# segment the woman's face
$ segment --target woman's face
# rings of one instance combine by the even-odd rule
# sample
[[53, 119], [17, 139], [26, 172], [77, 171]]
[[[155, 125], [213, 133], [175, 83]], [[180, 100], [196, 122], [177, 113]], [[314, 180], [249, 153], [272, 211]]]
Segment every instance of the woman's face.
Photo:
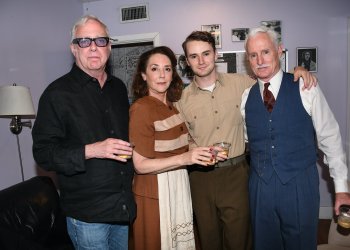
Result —
[[173, 69], [170, 59], [166, 55], [160, 54], [153, 54], [149, 59], [146, 68], [146, 72], [142, 73], [143, 80], [147, 82], [147, 84], [149, 91], [149, 95], [155, 97], [159, 99], [164, 98], [169, 87], [172, 81]]

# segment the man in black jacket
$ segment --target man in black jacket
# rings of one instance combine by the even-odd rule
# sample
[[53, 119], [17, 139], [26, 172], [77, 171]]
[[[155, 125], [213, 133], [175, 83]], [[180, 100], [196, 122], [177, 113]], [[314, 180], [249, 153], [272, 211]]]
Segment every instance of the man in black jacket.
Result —
[[72, 33], [71, 51], [75, 58], [75, 63], [69, 73], [61, 77], [49, 85], [40, 98], [37, 117], [32, 131], [33, 141], [33, 153], [36, 161], [43, 169], [56, 171], [59, 181], [62, 206], [67, 216], [67, 228], [74, 245], [78, 249], [127, 249], [128, 239], [128, 225], [134, 219], [136, 210], [131, 189], [134, 169], [132, 163], [119, 155], [132, 155], [132, 148], [128, 140], [128, 113], [129, 105], [126, 87], [122, 81], [106, 73], [106, 64], [111, 51], [111, 45], [107, 27], [97, 18], [93, 16], [84, 16], [73, 26]]

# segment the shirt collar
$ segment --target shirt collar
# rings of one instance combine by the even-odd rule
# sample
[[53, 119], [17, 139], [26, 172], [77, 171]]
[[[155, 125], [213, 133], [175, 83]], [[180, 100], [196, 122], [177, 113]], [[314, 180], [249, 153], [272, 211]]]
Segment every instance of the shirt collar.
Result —
[[[283, 76], [283, 72], [281, 68], [275, 75], [275, 76], [272, 77], [269, 82], [270, 82], [269, 90], [272, 92], [275, 97], [276, 97], [279, 91], [281, 84]], [[264, 83], [267, 83], [263, 81], [259, 79], [258, 78], [259, 87], [262, 94], [264, 87]]]
[[[94, 82], [98, 84], [98, 83], [97, 79], [91, 76], [85, 72], [74, 63], [72, 68], [71, 71], [76, 79], [76, 82], [83, 87], [89, 83]], [[107, 73], [106, 85], [107, 83], [111, 81], [112, 77], [111, 75]]]
[[[194, 77], [191, 84], [187, 87], [191, 87], [191, 90], [196, 94], [201, 90], [202, 90], [198, 85], [196, 82], [195, 77]], [[217, 75], [215, 84], [218, 85], [216, 84], [224, 85], [223, 77], [221, 73], [217, 73], [216, 75]]]

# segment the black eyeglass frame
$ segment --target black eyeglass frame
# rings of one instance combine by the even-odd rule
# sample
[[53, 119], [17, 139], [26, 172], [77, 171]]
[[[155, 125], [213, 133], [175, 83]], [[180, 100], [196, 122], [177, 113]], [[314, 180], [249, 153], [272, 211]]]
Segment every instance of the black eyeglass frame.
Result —
[[[76, 38], [72, 40], [72, 44], [76, 44], [81, 48], [87, 48], [91, 46], [92, 42], [94, 42], [97, 47], [106, 47], [111, 39], [108, 37], [98, 37], [94, 38], [85, 37], [81, 38]], [[90, 43], [86, 46], [81, 46], [80, 42], [83, 40], [88, 40], [89, 42]], [[100, 41], [97, 39], [103, 39], [107, 42], [106, 43], [105, 45], [100, 45], [99, 42], [97, 42], [95, 41]]]

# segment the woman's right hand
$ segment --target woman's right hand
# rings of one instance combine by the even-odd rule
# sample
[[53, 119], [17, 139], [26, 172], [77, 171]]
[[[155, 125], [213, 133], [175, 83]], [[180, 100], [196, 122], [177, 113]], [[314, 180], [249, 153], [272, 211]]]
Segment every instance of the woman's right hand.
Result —
[[216, 163], [216, 151], [211, 147], [196, 147], [183, 154], [184, 160], [184, 165], [189, 165], [196, 164], [204, 166], [213, 165]]

